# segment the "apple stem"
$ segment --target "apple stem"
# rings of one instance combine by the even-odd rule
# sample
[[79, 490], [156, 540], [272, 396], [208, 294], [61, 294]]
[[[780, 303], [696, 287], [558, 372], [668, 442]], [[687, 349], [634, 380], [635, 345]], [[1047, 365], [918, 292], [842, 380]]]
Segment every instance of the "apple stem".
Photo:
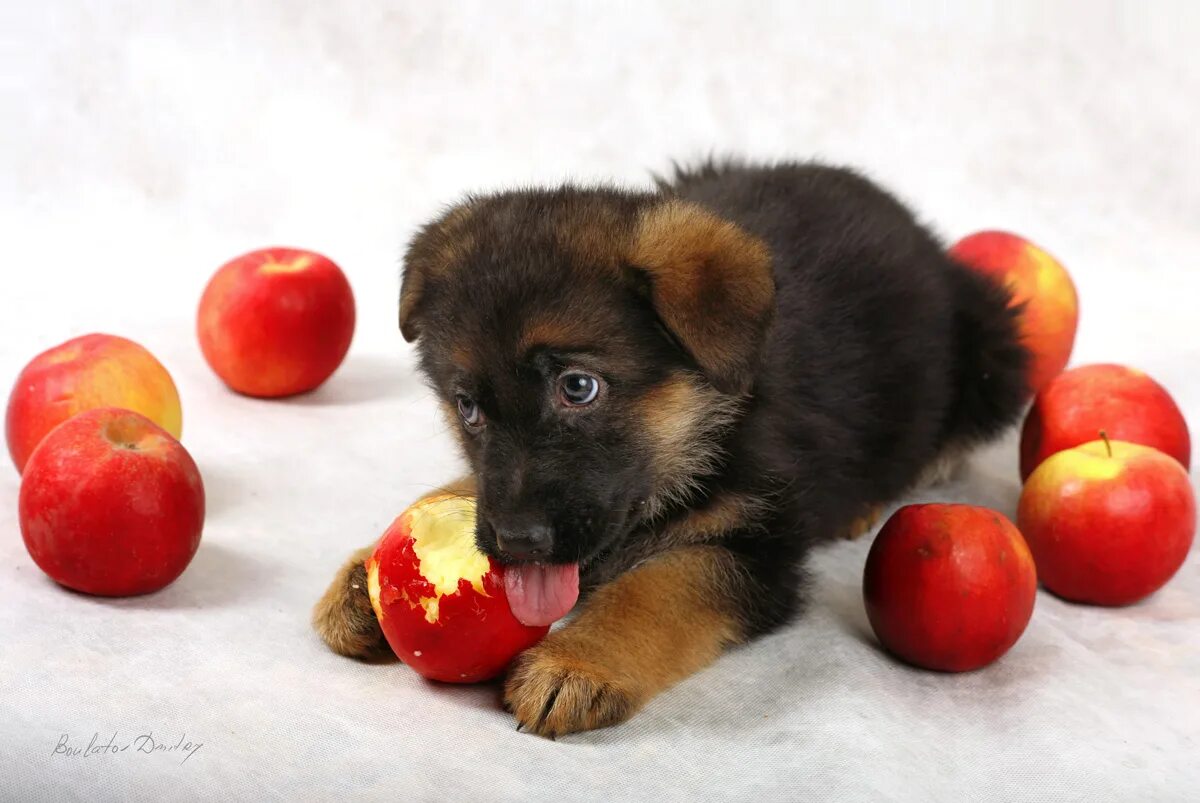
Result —
[[1101, 429], [1099, 432], [1100, 437], [1103, 441], [1106, 447], [1109, 459], [1113, 457], [1113, 453], [1110, 441], [1108, 436], [1105, 430]]

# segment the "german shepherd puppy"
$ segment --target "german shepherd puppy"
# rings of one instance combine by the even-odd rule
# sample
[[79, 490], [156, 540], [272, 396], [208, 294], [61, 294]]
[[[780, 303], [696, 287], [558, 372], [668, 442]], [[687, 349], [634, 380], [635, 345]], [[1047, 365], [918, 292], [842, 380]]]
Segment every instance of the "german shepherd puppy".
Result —
[[[869, 528], [877, 509], [903, 492], [940, 459], [997, 434], [1017, 417], [1027, 397], [1024, 350], [1007, 290], [949, 258], [940, 243], [898, 200], [854, 172], [811, 164], [708, 163], [659, 180], [655, 192], [569, 186], [470, 197], [419, 231], [407, 250], [399, 313], [401, 334], [417, 344], [421, 368], [452, 422], [472, 473], [457, 489], [478, 494], [477, 545], [507, 566], [507, 591], [514, 615], [530, 624], [557, 620], [582, 601], [574, 618], [516, 659], [504, 686], [504, 705], [529, 732], [552, 736], [619, 723], [665, 688], [710, 663], [725, 650], [787, 623], [801, 610], [805, 556], [814, 545]], [[369, 603], [362, 563], [369, 549], [352, 556], [314, 611], [315, 628], [334, 651], [357, 657], [388, 650]]]

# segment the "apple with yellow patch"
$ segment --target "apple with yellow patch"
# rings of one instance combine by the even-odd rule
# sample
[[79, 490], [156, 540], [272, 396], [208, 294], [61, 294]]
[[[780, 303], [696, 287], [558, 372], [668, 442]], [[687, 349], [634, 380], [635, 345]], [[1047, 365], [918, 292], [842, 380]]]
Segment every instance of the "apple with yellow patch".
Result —
[[1029, 390], [1036, 393], [1065, 368], [1072, 352], [1078, 323], [1079, 305], [1075, 285], [1065, 268], [1045, 250], [1018, 235], [1002, 231], [983, 231], [965, 237], [949, 249], [950, 256], [984, 274], [997, 278], [1010, 289], [1013, 306], [1021, 306], [1020, 327], [1023, 343], [1031, 351], [1032, 361], [1029, 370]]
[[349, 348], [355, 327], [355, 305], [352, 290], [343, 272], [334, 262], [315, 252], [290, 248], [267, 248], [240, 256], [223, 265], [212, 277], [201, 298], [196, 329], [204, 357], [212, 369], [232, 390], [255, 397], [282, 397], [309, 391], [319, 386], [339, 367]]
[[1196, 504], [1188, 474], [1177, 460], [1151, 447], [1104, 438], [1053, 454], [1033, 472], [1023, 489], [1018, 508], [1018, 524], [1035, 558], [1039, 579], [1048, 590], [1068, 600], [1106, 606], [1126, 605], [1141, 600], [1164, 586], [1184, 563], [1193, 541], [1196, 524]]
[[529, 626], [521, 623], [511, 611], [506, 593], [505, 568], [478, 550], [475, 541], [476, 502], [473, 497], [445, 494], [423, 499], [406, 510], [389, 527], [366, 564], [370, 600], [387, 641], [398, 657], [427, 679], [458, 683], [474, 683], [498, 676], [518, 653], [539, 641], [549, 631], [549, 625]]
[[23, 471], [29, 457], [43, 438], [59, 424], [86, 410], [105, 407], [119, 407], [141, 413], [178, 439], [181, 434], [181, 406], [177, 390], [169, 373], [155, 357], [139, 344], [121, 337], [97, 333], [74, 338], [45, 351], [29, 362], [17, 377], [8, 400], [6, 416], [6, 439], [11, 458], [19, 471]]
[[1153, 447], [1175, 458], [1186, 468], [1190, 467], [1191, 445], [1187, 424], [1179, 408], [1166, 389], [1142, 371], [1118, 364], [1094, 364], [1074, 368], [1055, 377], [1037, 396], [1024, 422], [1020, 444], [1020, 469], [1023, 482], [1046, 459], [1055, 453], [1095, 440], [1102, 429], [1112, 439]]

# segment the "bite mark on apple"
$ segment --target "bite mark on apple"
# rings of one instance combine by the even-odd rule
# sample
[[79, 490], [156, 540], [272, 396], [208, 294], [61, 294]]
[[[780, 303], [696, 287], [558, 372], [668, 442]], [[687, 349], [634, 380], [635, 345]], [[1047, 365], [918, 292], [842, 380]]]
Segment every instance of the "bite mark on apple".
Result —
[[437, 621], [437, 598], [458, 593], [460, 580], [466, 580], [475, 591], [486, 596], [483, 580], [490, 568], [490, 560], [474, 546], [476, 504], [473, 498], [446, 496], [429, 500], [411, 509], [411, 532], [414, 553], [419, 561], [418, 571], [433, 587], [436, 596], [421, 599], [421, 603], [432, 616], [429, 622]]
[[368, 560], [367, 567], [368, 594], [372, 607], [377, 617], [381, 622], [385, 616], [380, 601], [380, 595], [381, 591], [379, 579], [379, 565], [376, 559], [373, 557]]

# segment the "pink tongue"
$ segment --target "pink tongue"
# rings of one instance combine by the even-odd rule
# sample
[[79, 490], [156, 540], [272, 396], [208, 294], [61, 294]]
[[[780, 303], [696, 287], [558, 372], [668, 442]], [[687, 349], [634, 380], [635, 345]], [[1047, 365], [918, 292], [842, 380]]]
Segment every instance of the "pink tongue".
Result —
[[527, 626], [542, 626], [551, 624], [566, 615], [576, 603], [579, 595], [579, 564], [552, 565], [526, 563], [506, 566], [504, 576], [505, 588], [510, 609], [516, 618]]

